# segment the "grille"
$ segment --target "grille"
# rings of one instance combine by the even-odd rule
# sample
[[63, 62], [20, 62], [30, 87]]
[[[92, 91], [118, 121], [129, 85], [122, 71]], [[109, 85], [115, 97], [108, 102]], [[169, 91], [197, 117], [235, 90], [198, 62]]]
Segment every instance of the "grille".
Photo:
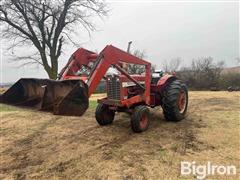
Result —
[[120, 83], [118, 77], [114, 76], [116, 77], [109, 77], [107, 81], [107, 93], [108, 99], [119, 100], [120, 100]]

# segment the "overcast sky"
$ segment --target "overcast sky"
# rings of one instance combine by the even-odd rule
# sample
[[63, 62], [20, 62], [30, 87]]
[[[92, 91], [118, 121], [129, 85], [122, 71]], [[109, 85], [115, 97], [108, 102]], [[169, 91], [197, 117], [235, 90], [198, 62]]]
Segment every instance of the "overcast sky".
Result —
[[[98, 20], [98, 31], [92, 33], [91, 38], [81, 32], [77, 40], [84, 48], [101, 51], [107, 44], [111, 44], [120, 48], [126, 50], [128, 41], [133, 41], [132, 49], [137, 49], [144, 50], [147, 55], [146, 59], [160, 68], [163, 62], [176, 57], [180, 57], [184, 60], [183, 64], [188, 65], [193, 58], [212, 56], [216, 61], [225, 60], [227, 66], [235, 66], [236, 62], [235, 58], [239, 56], [239, 6], [238, 2], [229, 1], [227, 2], [212, 2], [208, 1], [202, 2], [176, 2], [146, 1], [112, 1], [108, 3], [111, 10], [109, 17], [104, 19], [104, 21]], [[2, 41], [1, 52], [1, 82], [13, 82], [17, 80], [21, 77], [32, 77], [43, 78], [48, 76], [41, 67], [35, 68], [31, 68], [27, 66], [20, 68], [16, 68], [17, 64], [9, 63], [9, 59], [7, 55], [12, 52], [6, 50], [7, 43]], [[60, 68], [66, 63], [69, 57], [76, 49], [70, 45], [65, 48], [64, 54], [60, 59]]]

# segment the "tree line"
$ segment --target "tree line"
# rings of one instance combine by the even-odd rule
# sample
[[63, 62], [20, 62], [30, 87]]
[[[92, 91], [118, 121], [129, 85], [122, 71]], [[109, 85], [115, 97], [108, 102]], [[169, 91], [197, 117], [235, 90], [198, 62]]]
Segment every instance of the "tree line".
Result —
[[[230, 87], [240, 87], [240, 65], [238, 70], [234, 71], [229, 70], [225, 71], [225, 62], [223, 61], [215, 62], [213, 58], [211, 57], [201, 57], [203, 58], [193, 59], [190, 65], [191, 66], [181, 66], [182, 60], [181, 58], [176, 58], [171, 60], [167, 63], [166, 61], [164, 65], [163, 66], [163, 71], [170, 73], [175, 72], [176, 72], [178, 77], [184, 81], [188, 86], [190, 89], [195, 90], [225, 90]], [[238, 62], [238, 57], [237, 60]]]
[[[165, 60], [161, 65], [159, 65], [164, 73], [176, 73], [179, 78], [186, 83], [189, 88], [193, 90], [226, 90], [230, 87], [236, 88], [240, 88], [240, 58], [236, 58], [236, 64], [237, 70], [233, 71], [230, 69], [226, 71], [226, 65], [225, 61], [216, 61], [211, 57], [203, 57], [195, 59], [191, 61], [190, 65], [186, 66], [183, 65], [183, 58], [177, 57], [169, 60]], [[138, 65], [129, 65], [129, 74], [140, 74], [145, 71], [145, 67]], [[132, 54], [142, 59], [146, 59], [147, 55], [145, 51], [138, 50], [134, 50]], [[156, 69], [156, 65], [152, 65], [152, 73]]]

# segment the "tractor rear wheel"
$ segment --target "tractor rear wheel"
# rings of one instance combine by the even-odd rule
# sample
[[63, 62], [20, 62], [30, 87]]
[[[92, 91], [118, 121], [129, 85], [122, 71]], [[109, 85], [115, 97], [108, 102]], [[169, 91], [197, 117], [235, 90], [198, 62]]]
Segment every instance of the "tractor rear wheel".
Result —
[[162, 107], [164, 115], [166, 120], [171, 121], [178, 121], [183, 120], [187, 111], [188, 101], [188, 91], [186, 86], [182, 81], [178, 80], [174, 80], [167, 85], [163, 93], [162, 103]]
[[131, 126], [133, 131], [137, 133], [143, 132], [144, 131], [148, 129], [149, 123], [149, 110], [147, 106], [140, 105], [140, 106], [135, 107], [135, 108], [131, 117]]
[[95, 112], [95, 116], [96, 120], [98, 123], [98, 124], [102, 126], [110, 124], [113, 122], [115, 114], [115, 111], [114, 111], [110, 109], [109, 110], [109, 106], [104, 104], [98, 104], [98, 105]]

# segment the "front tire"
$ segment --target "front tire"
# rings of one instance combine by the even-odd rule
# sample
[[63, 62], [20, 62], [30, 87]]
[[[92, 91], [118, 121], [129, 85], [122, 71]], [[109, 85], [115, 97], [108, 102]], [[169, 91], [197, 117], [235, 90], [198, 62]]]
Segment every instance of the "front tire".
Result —
[[166, 120], [171, 121], [178, 121], [183, 120], [187, 111], [188, 101], [188, 91], [186, 86], [182, 81], [178, 80], [174, 80], [167, 85], [163, 93], [162, 103], [162, 107], [164, 115]]
[[149, 110], [147, 106], [140, 105], [140, 106], [135, 107], [135, 108], [131, 117], [131, 126], [133, 131], [137, 133], [139, 133], [147, 130], [149, 125]]
[[96, 121], [97, 121], [99, 125], [103, 126], [111, 124], [113, 122], [115, 114], [115, 111], [114, 111], [110, 109], [109, 110], [109, 106], [104, 104], [98, 104], [97, 109], [96, 107], [95, 115]]

